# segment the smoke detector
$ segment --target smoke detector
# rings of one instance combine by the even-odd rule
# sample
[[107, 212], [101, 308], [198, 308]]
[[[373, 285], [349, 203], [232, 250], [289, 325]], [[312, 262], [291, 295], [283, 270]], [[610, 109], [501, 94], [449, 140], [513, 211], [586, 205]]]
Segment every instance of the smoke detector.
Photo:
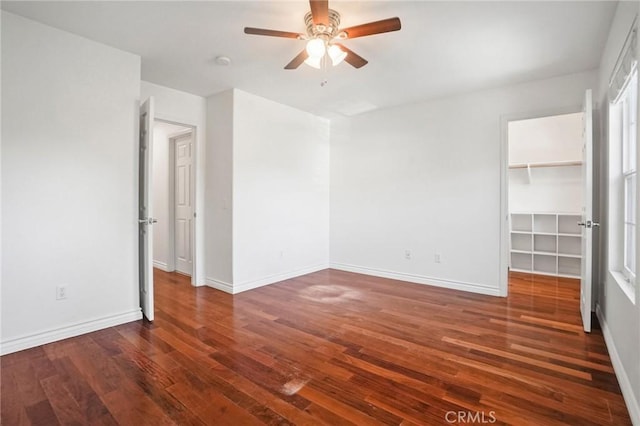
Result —
[[217, 56], [215, 59], [215, 63], [218, 65], [223, 66], [227, 66], [231, 64], [231, 60], [229, 57], [225, 56]]

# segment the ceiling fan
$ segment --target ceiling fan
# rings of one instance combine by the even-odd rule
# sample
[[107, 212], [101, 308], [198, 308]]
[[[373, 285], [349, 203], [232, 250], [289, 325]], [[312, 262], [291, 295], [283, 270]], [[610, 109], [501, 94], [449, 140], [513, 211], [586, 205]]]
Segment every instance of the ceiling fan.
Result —
[[340, 13], [328, 8], [328, 0], [310, 0], [310, 11], [304, 17], [306, 28], [306, 34], [299, 33], [248, 27], [244, 27], [244, 32], [248, 34], [288, 38], [307, 41], [306, 47], [291, 61], [284, 68], [289, 70], [298, 68], [303, 62], [315, 68], [320, 68], [327, 63], [327, 56], [331, 61], [333, 66], [337, 65], [344, 60], [355, 68], [360, 68], [367, 64], [366, 60], [339, 42], [343, 40], [401, 30], [400, 18], [396, 17], [368, 23], [347, 28], [340, 29]]

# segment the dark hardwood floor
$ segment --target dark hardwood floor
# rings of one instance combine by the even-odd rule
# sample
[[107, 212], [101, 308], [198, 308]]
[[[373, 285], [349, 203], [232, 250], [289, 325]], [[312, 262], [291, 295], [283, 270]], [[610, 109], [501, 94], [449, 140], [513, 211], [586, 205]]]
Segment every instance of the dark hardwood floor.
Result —
[[509, 298], [497, 298], [331, 270], [326, 270], [233, 296], [213, 289], [190, 287], [187, 277], [156, 271], [156, 319], [153, 324], [139, 321], [1, 357], [1, 420], [3, 425], [98, 424], [146, 425], [175, 424], [249, 425], [254, 424], [381, 424], [424, 425], [450, 424], [579, 425], [622, 425], [631, 424], [599, 329], [588, 335], [581, 331], [578, 281], [512, 273]]

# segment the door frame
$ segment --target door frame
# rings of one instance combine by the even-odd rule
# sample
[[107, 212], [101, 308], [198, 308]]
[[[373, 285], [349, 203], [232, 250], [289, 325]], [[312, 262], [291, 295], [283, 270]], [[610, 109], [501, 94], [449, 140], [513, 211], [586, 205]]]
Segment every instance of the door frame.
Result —
[[509, 231], [509, 200], [508, 196], [509, 190], [509, 163], [508, 165], [509, 153], [508, 126], [509, 122], [582, 112], [583, 108], [580, 104], [572, 106], [552, 108], [532, 111], [501, 115], [500, 118], [500, 202], [499, 217], [500, 231], [499, 254], [499, 296], [505, 297], [508, 296], [508, 279], [510, 234]]
[[185, 122], [175, 120], [167, 117], [162, 114], [156, 113], [155, 120], [161, 122], [183, 127], [187, 127], [190, 129], [168, 135], [169, 147], [169, 165], [168, 169], [169, 189], [168, 199], [169, 201], [168, 258], [168, 269], [175, 271], [175, 148], [175, 138], [183, 135], [187, 133], [191, 133], [193, 153], [192, 156], [192, 184], [191, 193], [193, 206], [194, 216], [191, 227], [191, 247], [192, 259], [191, 286], [197, 286], [197, 278], [196, 274], [197, 268], [196, 263], [199, 259], [196, 242], [198, 238], [197, 216], [198, 207], [197, 200], [197, 168], [198, 148], [197, 144], [198, 128], [196, 124]]

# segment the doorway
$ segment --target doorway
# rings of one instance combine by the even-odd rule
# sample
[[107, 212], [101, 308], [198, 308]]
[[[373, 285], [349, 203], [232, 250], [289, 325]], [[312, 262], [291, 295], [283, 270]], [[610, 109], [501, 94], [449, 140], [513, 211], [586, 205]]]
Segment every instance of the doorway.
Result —
[[[507, 296], [510, 271], [520, 271], [532, 277], [544, 275], [566, 280], [576, 279], [580, 288], [580, 310], [585, 332], [591, 331], [593, 278], [598, 276], [598, 262], [593, 262], [595, 231], [599, 225], [594, 217], [594, 180], [593, 119], [592, 92], [589, 88], [585, 93], [582, 107], [559, 111], [501, 118], [501, 138], [500, 261], [500, 295]], [[516, 173], [520, 174], [520, 184], [525, 186], [522, 194], [514, 195]], [[539, 177], [539, 189], [531, 186]]]
[[573, 113], [510, 121], [507, 126], [509, 157], [508, 168], [509, 248], [509, 270], [540, 275], [580, 279], [582, 258], [581, 229], [579, 225], [584, 204], [583, 196], [582, 159], [582, 130], [583, 112]]
[[194, 209], [194, 198], [195, 130], [192, 126], [156, 119], [154, 123], [152, 161], [152, 194], [154, 218], [158, 220], [154, 226], [153, 241], [153, 267], [168, 272], [175, 272], [194, 277], [194, 236], [195, 232]]

